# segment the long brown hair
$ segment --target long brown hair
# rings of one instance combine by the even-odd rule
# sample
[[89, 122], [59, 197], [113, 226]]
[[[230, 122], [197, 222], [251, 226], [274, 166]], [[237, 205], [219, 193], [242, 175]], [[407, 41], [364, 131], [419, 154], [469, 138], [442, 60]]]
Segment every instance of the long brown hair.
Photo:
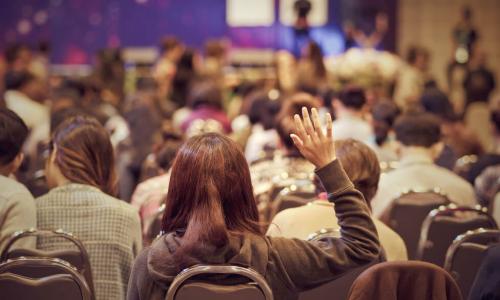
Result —
[[190, 254], [195, 251], [197, 247], [210, 246], [221, 247], [227, 244], [229, 235], [250, 233], [260, 235], [261, 233], [258, 221], [258, 212], [253, 193], [249, 169], [243, 154], [235, 142], [224, 136], [214, 133], [210, 133], [190, 138], [181, 148], [173, 164], [168, 193], [165, 202], [166, 206], [162, 223], [162, 232], [170, 232], [180, 230], [185, 230], [181, 247], [177, 252], [181, 255]]
[[105, 128], [95, 118], [84, 116], [77, 116], [68, 119], [61, 123], [56, 129], [53, 134], [51, 142], [51, 152], [55, 151], [55, 162], [66, 179], [74, 183], [87, 184], [98, 188], [103, 192], [115, 196], [116, 194], [116, 180], [114, 154], [109, 135]]

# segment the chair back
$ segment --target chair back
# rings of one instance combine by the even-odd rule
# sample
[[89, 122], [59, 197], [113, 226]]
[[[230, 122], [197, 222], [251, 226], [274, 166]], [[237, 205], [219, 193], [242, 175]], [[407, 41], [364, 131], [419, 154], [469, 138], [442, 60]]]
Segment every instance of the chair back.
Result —
[[282, 189], [278, 194], [276, 198], [270, 204], [270, 219], [272, 220], [276, 214], [286, 209], [291, 208], [299, 207], [305, 205], [311, 201], [316, 197], [315, 188], [314, 186], [308, 184], [300, 186], [295, 185], [291, 185]]
[[0, 264], [0, 294], [3, 299], [8, 299], [25, 300], [32, 299], [45, 300], [54, 299], [77, 300], [91, 300], [91, 293], [89, 287], [81, 274], [67, 262], [58, 259], [42, 258], [23, 258], [9, 260]]
[[481, 228], [498, 229], [497, 225], [493, 218], [486, 212], [486, 208], [479, 208], [458, 207], [452, 204], [447, 207], [443, 206], [431, 212], [424, 221], [422, 226], [417, 254], [417, 259], [433, 263], [438, 265], [443, 266], [448, 248], [456, 237], [470, 230]]
[[409, 191], [402, 194], [393, 201], [391, 205], [380, 219], [401, 236], [405, 243], [409, 259], [415, 259], [422, 223], [429, 213], [431, 211], [442, 205], [446, 205], [450, 203], [449, 199], [445, 194], [441, 193], [439, 189], [435, 189], [431, 191]]
[[[238, 266], [229, 266], [219, 265], [215, 266], [203, 265], [197, 265], [184, 270], [176, 276], [169, 288], [167, 293], [166, 300], [181, 300], [202, 299], [209, 300], [213, 299], [222, 300], [236, 299], [245, 300], [260, 300], [273, 300], [272, 291], [262, 275], [251, 269]], [[199, 277], [207, 277], [215, 275], [232, 276], [233, 280], [230, 280], [234, 283], [234, 277], [244, 279], [244, 281], [238, 280], [236, 284], [221, 284], [222, 280], [218, 280], [216, 284], [206, 280], [200, 280]]]
[[149, 218], [144, 221], [143, 230], [143, 241], [145, 246], [150, 245], [161, 233], [161, 228], [163, 215], [165, 208], [165, 204], [161, 205], [157, 212], [155, 213]]
[[[45, 230], [29, 229], [29, 230], [17, 232], [10, 238], [0, 256], [0, 262], [4, 262], [10, 259], [22, 257], [56, 258], [66, 261], [76, 268], [84, 277], [90, 289], [92, 296], [95, 295], [90, 261], [86, 250], [82, 242], [71, 234], [60, 230], [51, 231]], [[34, 237], [38, 238], [40, 237], [59, 238], [63, 240], [68, 241], [76, 247], [76, 249], [71, 248], [52, 250], [48, 250], [17, 248], [13, 248], [16, 242], [25, 238], [32, 238]]]
[[492, 245], [500, 242], [500, 230], [484, 229], [482, 228], [471, 231], [469, 231], [457, 237], [447, 251], [444, 267], [456, 280], [464, 296], [468, 296], [477, 273], [488, 248]]
[[433, 264], [417, 261], [395, 261], [376, 264], [369, 268], [359, 275], [352, 285], [346, 299], [351, 300], [410, 300], [433, 299], [440, 299], [461, 300], [462, 296], [459, 287], [451, 275], [443, 269]]

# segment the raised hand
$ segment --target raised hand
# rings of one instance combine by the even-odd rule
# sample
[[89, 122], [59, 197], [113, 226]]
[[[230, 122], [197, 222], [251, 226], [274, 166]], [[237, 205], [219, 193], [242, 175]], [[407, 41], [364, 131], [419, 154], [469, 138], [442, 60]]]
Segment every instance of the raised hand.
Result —
[[295, 145], [304, 157], [318, 168], [322, 168], [331, 162], [336, 159], [334, 141], [332, 131], [332, 120], [330, 114], [326, 114], [326, 135], [322, 130], [317, 109], [312, 108], [311, 112], [312, 116], [312, 121], [307, 108], [303, 107], [302, 110], [302, 119], [297, 113], [294, 118], [296, 133], [290, 135]]

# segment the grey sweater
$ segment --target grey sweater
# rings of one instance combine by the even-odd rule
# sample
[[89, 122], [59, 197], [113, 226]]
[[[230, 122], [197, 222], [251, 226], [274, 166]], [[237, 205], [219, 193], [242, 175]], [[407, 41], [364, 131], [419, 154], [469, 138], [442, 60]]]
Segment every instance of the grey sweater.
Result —
[[[273, 291], [275, 299], [297, 299], [298, 293], [334, 279], [350, 269], [369, 263], [378, 257], [380, 247], [376, 230], [365, 202], [361, 193], [355, 189], [337, 160], [316, 171], [328, 195], [328, 200], [335, 203], [336, 213], [341, 230], [341, 239], [332, 239], [327, 243], [315, 243], [294, 239], [248, 235], [231, 236], [228, 244], [221, 249], [201, 249], [205, 264], [233, 264], [252, 268], [265, 277]], [[127, 300], [164, 299], [167, 289], [177, 274], [179, 267], [173, 256], [183, 237], [172, 231], [156, 241], [151, 247], [144, 249], [135, 261], [129, 282]]]

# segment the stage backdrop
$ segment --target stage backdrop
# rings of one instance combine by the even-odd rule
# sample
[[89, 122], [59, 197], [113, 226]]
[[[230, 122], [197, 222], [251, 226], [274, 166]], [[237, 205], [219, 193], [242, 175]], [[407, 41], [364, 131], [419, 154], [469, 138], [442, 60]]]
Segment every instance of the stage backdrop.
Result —
[[[280, 0], [274, 0], [274, 20], [270, 26], [250, 27], [230, 27], [226, 21], [226, 0], [77, 0], [18, 0], [14, 1], [2, 1], [0, 13], [0, 49], [4, 49], [8, 43], [20, 41], [35, 45], [37, 41], [44, 40], [50, 41], [52, 45], [51, 59], [54, 63], [77, 64], [91, 63], [96, 50], [106, 47], [116, 47], [155, 46], [164, 35], [176, 35], [190, 46], [201, 48], [206, 39], [226, 37], [230, 39], [234, 47], [284, 49], [292, 49], [294, 44], [293, 31], [289, 26], [282, 25], [280, 21]], [[341, 26], [346, 19], [353, 19], [359, 23], [373, 23], [375, 13], [379, 10], [384, 10], [389, 14], [390, 25], [395, 24], [396, 0], [328, 0], [326, 24], [312, 29], [311, 36], [320, 43], [327, 54], [341, 53], [344, 48], [344, 43]], [[384, 42], [384, 47], [389, 50], [394, 50], [395, 34], [392, 26]]]

